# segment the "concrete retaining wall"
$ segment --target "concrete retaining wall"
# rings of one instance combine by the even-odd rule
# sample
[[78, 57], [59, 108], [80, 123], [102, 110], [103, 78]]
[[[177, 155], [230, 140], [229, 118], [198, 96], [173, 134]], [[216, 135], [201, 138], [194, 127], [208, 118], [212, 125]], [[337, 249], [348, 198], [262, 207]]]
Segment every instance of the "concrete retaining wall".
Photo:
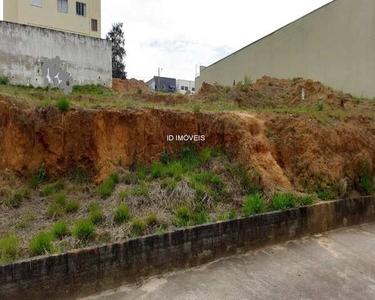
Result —
[[80, 250], [72, 251], [59, 255], [40, 257], [0, 266], [0, 299], [4, 300], [13, 299], [73, 299], [81, 296], [88, 295], [129, 283], [133, 283], [142, 278], [173, 270], [196, 266], [232, 254], [252, 249], [346, 226], [350, 226], [375, 221], [375, 196], [357, 199], [333, 201], [286, 211], [268, 213], [251, 217], [184, 229], [169, 233], [138, 238], [114, 244], [104, 245]]
[[7, 22], [0, 21], [0, 75], [4, 75], [9, 78], [11, 84], [30, 85], [37, 87], [42, 85], [44, 81], [42, 77], [42, 63], [47, 60], [59, 56], [62, 62], [61, 68], [69, 72], [73, 77], [76, 84], [101, 84], [110, 87], [112, 86], [112, 74], [111, 47], [110, 43], [106, 40], [52, 30], [36, 27]]

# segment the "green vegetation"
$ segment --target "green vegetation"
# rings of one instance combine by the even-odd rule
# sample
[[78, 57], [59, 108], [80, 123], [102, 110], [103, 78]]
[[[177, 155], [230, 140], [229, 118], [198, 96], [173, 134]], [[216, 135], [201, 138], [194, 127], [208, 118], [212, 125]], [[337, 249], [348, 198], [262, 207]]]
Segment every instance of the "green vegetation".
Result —
[[254, 194], [245, 198], [243, 205], [244, 214], [246, 217], [250, 216], [254, 214], [263, 213], [266, 211], [266, 204], [261, 195], [258, 192]]
[[30, 198], [30, 190], [28, 189], [22, 189], [14, 192], [13, 195], [9, 196], [5, 203], [7, 205], [14, 208], [19, 208], [21, 205], [24, 199], [26, 199]]
[[361, 172], [359, 180], [359, 188], [360, 192], [364, 195], [369, 195], [373, 193], [374, 193], [375, 189], [374, 184], [374, 179], [370, 168], [370, 164], [367, 162], [362, 162], [361, 168]]
[[18, 237], [17, 237], [13, 234], [8, 234], [8, 235], [0, 239], [0, 263], [7, 263], [18, 259], [20, 255], [20, 251], [19, 246], [20, 242]]
[[60, 239], [67, 235], [68, 235], [69, 232], [67, 224], [65, 221], [59, 220], [54, 225], [51, 232], [55, 238]]
[[192, 214], [189, 207], [185, 206], [180, 206], [182, 207], [177, 208], [175, 214], [175, 219], [174, 224], [178, 227], [183, 227], [190, 226], [191, 224]]
[[26, 212], [22, 214], [21, 219], [17, 222], [16, 227], [18, 229], [26, 229], [30, 222], [32, 222], [35, 218], [35, 214], [31, 212]]
[[9, 83], [9, 78], [7, 76], [1, 75], [0, 76], [0, 85], [8, 85]]
[[133, 235], [137, 236], [142, 235], [144, 235], [146, 230], [147, 226], [146, 222], [142, 219], [140, 218], [136, 218], [132, 220], [132, 231]]
[[277, 193], [272, 196], [271, 203], [271, 208], [276, 211], [279, 210], [285, 210], [297, 207], [298, 205], [298, 199], [295, 195], [288, 193], [285, 194], [281, 193]]
[[138, 188], [133, 189], [131, 193], [135, 196], [140, 196], [149, 197], [149, 190], [146, 183], [145, 182], [141, 182]]
[[98, 202], [91, 202], [88, 208], [89, 212], [89, 218], [92, 223], [96, 225], [97, 224], [101, 223], [103, 220], [103, 215], [100, 206]]
[[315, 202], [315, 201], [314, 197], [310, 196], [302, 196], [298, 198], [300, 205], [304, 206], [311, 205]]
[[42, 165], [31, 177], [30, 179], [30, 183], [29, 183], [31, 188], [35, 189], [45, 182], [46, 182], [47, 178], [47, 173]]
[[67, 112], [69, 110], [70, 106], [69, 100], [65, 97], [63, 97], [57, 100], [57, 105], [58, 109], [62, 112]]
[[152, 213], [147, 216], [145, 221], [148, 226], [156, 226], [158, 223], [158, 217], [156, 213]]
[[252, 84], [252, 80], [251, 77], [250, 77], [246, 74], [244, 77], [243, 81], [239, 81], [237, 85], [237, 86], [240, 90], [244, 92], [248, 92], [248, 90], [251, 84]]
[[93, 223], [89, 220], [83, 219], [84, 220], [80, 220], [75, 224], [74, 229], [74, 234], [78, 239], [83, 240], [87, 240], [93, 237], [94, 233], [94, 227]]
[[55, 193], [57, 193], [63, 191], [66, 187], [64, 181], [58, 181], [58, 182], [44, 186], [42, 190], [40, 192], [40, 196], [43, 197], [48, 197]]
[[66, 206], [66, 194], [64, 193], [59, 193], [54, 195], [54, 201], [56, 204], [61, 206], [64, 207]]
[[80, 207], [80, 205], [78, 201], [76, 200], [71, 200], [67, 202], [65, 207], [65, 211], [68, 213], [74, 213], [78, 211]]
[[116, 185], [119, 181], [119, 177], [118, 174], [112, 174], [99, 186], [100, 196], [105, 199], [106, 197], [107, 199], [111, 195], [114, 190]]
[[122, 204], [115, 208], [114, 213], [114, 221], [117, 223], [122, 223], [128, 221], [130, 218], [130, 212], [127, 205], [126, 204]]
[[64, 193], [59, 193], [54, 195], [54, 202], [50, 204], [49, 208], [48, 206], [47, 215], [51, 218], [59, 218], [61, 217], [65, 214], [66, 210], [66, 203], [67, 205], [66, 198], [66, 194]]
[[124, 202], [125, 201], [128, 199], [129, 195], [127, 191], [125, 190], [121, 191], [120, 190], [119, 196], [120, 200]]
[[30, 249], [32, 253], [34, 256], [48, 254], [46, 253], [51, 253], [53, 252], [53, 248], [52, 244], [53, 236], [50, 232], [45, 231], [41, 231], [36, 235], [34, 237], [31, 241], [30, 244]]

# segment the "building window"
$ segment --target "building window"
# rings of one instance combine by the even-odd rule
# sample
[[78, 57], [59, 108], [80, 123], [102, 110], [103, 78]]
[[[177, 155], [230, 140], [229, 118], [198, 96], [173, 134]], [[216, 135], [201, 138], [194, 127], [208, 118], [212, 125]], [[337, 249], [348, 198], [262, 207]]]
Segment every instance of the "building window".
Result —
[[193, 93], [195, 90], [194, 86], [192, 89]]
[[42, 7], [42, 0], [30, 0], [30, 5], [40, 7]]
[[76, 14], [82, 16], [86, 16], [86, 4], [81, 2], [76, 2]]
[[98, 30], [98, 21], [95, 19], [91, 19], [91, 30], [97, 32]]
[[181, 90], [184, 90], [184, 86], [181, 86]]
[[68, 13], [68, 0], [57, 0], [57, 8], [59, 12]]
[[186, 92], [188, 89], [188, 87], [186, 85], [185, 88]]

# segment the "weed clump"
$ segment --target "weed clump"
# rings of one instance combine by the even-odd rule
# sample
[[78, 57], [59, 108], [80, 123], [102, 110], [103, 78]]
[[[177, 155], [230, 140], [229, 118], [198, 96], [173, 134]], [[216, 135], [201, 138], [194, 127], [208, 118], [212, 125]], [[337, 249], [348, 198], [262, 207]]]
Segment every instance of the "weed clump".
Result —
[[4, 75], [0, 75], [0, 85], [8, 85], [9, 83], [9, 79], [8, 77]]
[[192, 217], [192, 214], [190, 208], [187, 206], [182, 206], [178, 208], [177, 209], [175, 213], [175, 222], [174, 222], [177, 227], [184, 227], [189, 226], [191, 225], [190, 221]]
[[83, 240], [87, 240], [94, 236], [94, 227], [93, 223], [89, 220], [83, 219], [85, 220], [79, 220], [76, 224], [74, 228], [74, 234], [78, 239]]
[[139, 218], [134, 218], [132, 222], [132, 233], [137, 236], [144, 235], [147, 225], [145, 221], [143, 219]]
[[69, 109], [70, 105], [69, 100], [65, 97], [61, 98], [57, 100], [57, 105], [58, 109], [62, 112], [67, 112]]
[[359, 182], [359, 189], [362, 195], [369, 195], [373, 193], [375, 189], [374, 188], [374, 182], [371, 170], [370, 171], [370, 166], [368, 162], [363, 162], [361, 166], [361, 172]]
[[80, 207], [80, 205], [78, 201], [76, 200], [71, 200], [67, 202], [65, 207], [65, 211], [68, 213], [74, 213], [78, 211]]
[[68, 232], [68, 227], [65, 221], [59, 220], [54, 225], [52, 229], [52, 233], [55, 238], [60, 239], [67, 235], [68, 235], [69, 231]]
[[127, 205], [126, 204], [122, 204], [115, 208], [114, 213], [114, 221], [117, 223], [122, 223], [128, 221], [130, 218], [130, 212]]
[[272, 196], [271, 202], [271, 206], [273, 210], [284, 210], [294, 208], [298, 206], [298, 200], [296, 196], [292, 194], [283, 194], [277, 193]]
[[0, 263], [5, 263], [17, 260], [19, 258], [20, 252], [19, 246], [20, 242], [18, 237], [17, 237], [13, 234], [9, 234], [9, 235], [1, 239], [0, 240]]
[[244, 214], [247, 218], [248, 217], [255, 214], [264, 213], [266, 210], [266, 204], [261, 195], [258, 192], [254, 194], [245, 198], [243, 205], [243, 208]]
[[118, 174], [112, 174], [101, 184], [99, 188], [100, 194], [101, 197], [104, 198], [104, 199], [109, 197], [112, 193], [113, 192], [116, 185], [119, 181], [119, 177]]
[[103, 215], [100, 206], [98, 202], [94, 202], [90, 204], [88, 208], [89, 212], [89, 217], [90, 221], [94, 224], [98, 224], [102, 222], [103, 220]]
[[53, 237], [51, 233], [46, 231], [42, 231], [35, 235], [34, 238], [31, 240], [30, 245], [30, 249], [32, 253], [34, 256], [47, 254], [48, 253], [52, 253], [53, 249], [52, 243]]

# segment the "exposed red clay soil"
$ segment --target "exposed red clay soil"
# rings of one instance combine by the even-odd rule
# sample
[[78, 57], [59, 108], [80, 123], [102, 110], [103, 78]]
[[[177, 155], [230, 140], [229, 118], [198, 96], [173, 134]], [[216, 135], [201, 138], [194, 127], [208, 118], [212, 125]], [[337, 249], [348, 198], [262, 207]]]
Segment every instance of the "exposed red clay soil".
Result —
[[[0, 171], [6, 170], [28, 175], [37, 170], [43, 165], [51, 175], [63, 174], [78, 168], [96, 171], [98, 183], [112, 172], [120, 160], [125, 166], [140, 162], [146, 163], [159, 159], [162, 152], [167, 149], [176, 154], [184, 144], [180, 142], [168, 142], [165, 136], [178, 134], [199, 135], [206, 135], [206, 142], [196, 142], [197, 147], [225, 147], [231, 150], [247, 164], [248, 169], [257, 169], [261, 174], [266, 185], [277, 188], [302, 190], [316, 181], [337, 182], [344, 178], [352, 182], [358, 179], [362, 162], [367, 161], [373, 170], [375, 159], [375, 125], [372, 119], [361, 117], [340, 118], [329, 123], [325, 124], [307, 115], [293, 115], [285, 113], [264, 112], [251, 114], [247, 113], [230, 113], [212, 114], [149, 109], [72, 109], [65, 114], [52, 107], [46, 108], [27, 108], [0, 97]], [[265, 77], [249, 87], [247, 93], [235, 88], [231, 89], [204, 84], [198, 97], [203, 100], [211, 95], [221, 94], [232, 98], [234, 93], [240, 97], [238, 101], [247, 106], [267, 105], [280, 106], [295, 106], [314, 105], [322, 98], [331, 106], [346, 109], [352, 105], [351, 96], [331, 91], [318, 82], [300, 79], [290, 80], [281, 80]], [[150, 94], [139, 94], [149, 101], [161, 102], [185, 101], [185, 96]], [[302, 86], [306, 89], [307, 99], [303, 101], [299, 98]]]
[[147, 86], [144, 82], [133, 78], [128, 80], [114, 79], [113, 80], [113, 90], [114, 90], [120, 93], [124, 93], [142, 91], [148, 91], [148, 87]]

